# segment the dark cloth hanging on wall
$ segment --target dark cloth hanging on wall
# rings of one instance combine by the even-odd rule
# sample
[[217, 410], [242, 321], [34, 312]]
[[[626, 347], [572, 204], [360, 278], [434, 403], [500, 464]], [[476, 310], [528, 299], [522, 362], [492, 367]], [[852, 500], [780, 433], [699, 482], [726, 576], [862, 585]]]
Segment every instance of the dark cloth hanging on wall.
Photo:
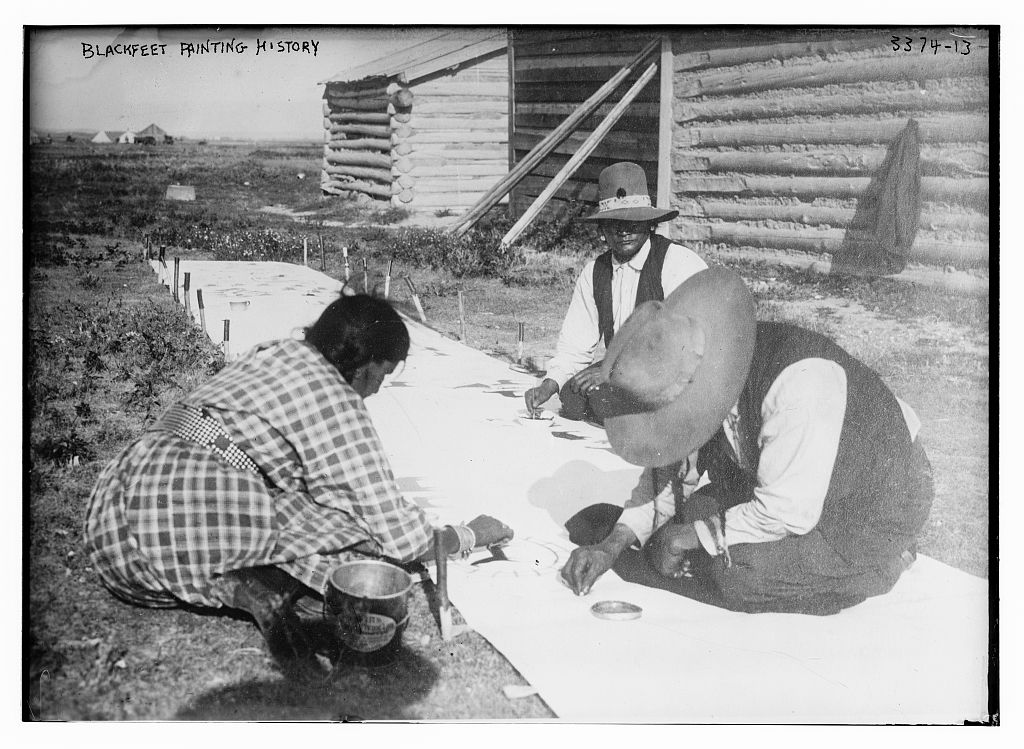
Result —
[[919, 127], [915, 120], [909, 120], [904, 128], [890, 144], [884, 160], [864, 193], [858, 201], [854, 217], [846, 232], [840, 253], [833, 261], [833, 269], [838, 272], [884, 275], [899, 273], [904, 269], [918, 228], [921, 208], [921, 179]]

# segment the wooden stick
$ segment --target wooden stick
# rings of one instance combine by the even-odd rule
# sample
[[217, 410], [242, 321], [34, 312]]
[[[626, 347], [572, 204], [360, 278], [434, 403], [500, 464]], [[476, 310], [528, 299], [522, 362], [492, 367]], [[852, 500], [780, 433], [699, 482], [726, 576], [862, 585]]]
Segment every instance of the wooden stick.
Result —
[[223, 349], [225, 360], [230, 360], [230, 319], [223, 319]]
[[517, 363], [522, 365], [524, 350], [525, 326], [525, 322], [518, 322]]
[[451, 639], [452, 635], [451, 607], [447, 587], [447, 555], [444, 543], [443, 529], [435, 528], [433, 532], [435, 564], [436, 588], [438, 596], [439, 620], [442, 640], [447, 641]]
[[325, 249], [324, 242], [322, 234], [318, 234], [319, 248], [320, 250], [321, 268], [320, 267], [321, 272], [326, 272]]
[[144, 260], [149, 261], [151, 258], [152, 240], [151, 235], [146, 235], [146, 243], [144, 255]]
[[303, 237], [303, 265], [308, 268], [308, 239], [305, 237]]
[[391, 279], [393, 264], [393, 259], [389, 259], [385, 279], [384, 294], [384, 298], [389, 299]]
[[615, 124], [643, 88], [652, 80], [658, 69], [658, 63], [651, 63], [645, 71], [627, 92], [617, 106], [605, 118], [599, 127], [595, 130], [542, 193], [506, 234], [501, 241], [501, 245], [508, 245], [515, 241], [539, 213], [546, 203], [569, 178], [580, 164], [588, 158], [602, 138]]
[[365, 257], [361, 257], [363, 277], [364, 293], [369, 293], [368, 271], [367, 268], [367, 260]]
[[407, 275], [405, 279], [412, 295], [413, 301], [421, 320], [425, 325], [427, 322], [426, 316], [415, 286], [411, 278]]
[[510, 171], [508, 175], [483, 196], [479, 201], [460, 221], [450, 227], [448, 231], [460, 235], [465, 233], [470, 227], [502, 198], [538, 163], [570, 134], [575, 130], [579, 123], [611, 95], [642, 62], [660, 46], [660, 39], [656, 39], [647, 44], [631, 62], [622, 68], [593, 94], [560, 125], [549, 133]]
[[175, 302], [179, 302], [179, 294], [178, 289], [179, 283], [180, 257], [174, 257], [174, 266], [172, 296]]
[[197, 302], [199, 310], [201, 328], [202, 332], [207, 333], [205, 311], [202, 289], [197, 289]]
[[185, 272], [183, 277], [184, 305], [186, 311], [191, 318], [190, 295], [190, 272]]
[[458, 303], [460, 326], [460, 338], [463, 343], [467, 343], [467, 333], [463, 292], [460, 288], [458, 292]]
[[347, 284], [350, 278], [350, 268], [349, 263], [348, 248], [343, 245], [342, 247], [344, 272], [344, 277]]

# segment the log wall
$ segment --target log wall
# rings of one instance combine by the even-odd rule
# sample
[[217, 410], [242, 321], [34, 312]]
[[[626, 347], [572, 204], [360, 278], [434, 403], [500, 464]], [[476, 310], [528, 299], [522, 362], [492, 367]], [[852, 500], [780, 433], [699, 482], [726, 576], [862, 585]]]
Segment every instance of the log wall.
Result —
[[910, 260], [965, 268], [989, 265], [989, 37], [984, 29], [956, 29], [959, 34], [973, 36], [970, 48], [946, 29], [898, 29], [899, 35], [913, 38], [912, 51], [893, 49], [890, 30], [714, 30], [673, 34], [672, 204], [682, 212], [668, 233], [698, 250], [705, 244], [840, 253], [845, 229], [854, 216], [857, 201], [884, 158], [888, 144], [911, 118], [920, 124], [923, 205], [920, 225]]
[[509, 76], [507, 52], [501, 51], [474, 59], [455, 68], [432, 73], [413, 80], [373, 78], [346, 84], [329, 83], [325, 91], [325, 143], [321, 187], [325, 193], [344, 195], [355, 192], [414, 213], [446, 211], [454, 215], [463, 213], [508, 171], [508, 114]]
[[[518, 162], [553, 129], [633, 58], [657, 35], [653, 32], [627, 33], [617, 31], [564, 29], [555, 31], [522, 29], [510, 33], [514, 70], [512, 160]], [[541, 213], [541, 217], [565, 217], [572, 214], [589, 212], [596, 195], [596, 180], [601, 170], [615, 161], [630, 160], [642, 164], [647, 174], [652, 200], [656, 198], [658, 149], [659, 87], [657, 76], [642, 92], [581, 167], [554, 196]], [[579, 129], [542, 161], [510, 193], [510, 210], [515, 217], [522, 215], [534, 200], [637, 79], [640, 72], [634, 72], [593, 115], [584, 120]]]

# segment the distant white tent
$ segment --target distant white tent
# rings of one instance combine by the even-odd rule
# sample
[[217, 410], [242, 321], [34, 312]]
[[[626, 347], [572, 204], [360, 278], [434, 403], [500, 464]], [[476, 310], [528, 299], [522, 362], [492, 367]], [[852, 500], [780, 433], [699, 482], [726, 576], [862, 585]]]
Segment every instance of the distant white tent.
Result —
[[98, 144], [109, 144], [113, 142], [111, 138], [108, 135], [106, 131], [99, 131], [92, 137], [91, 142]]
[[129, 130], [124, 132], [119, 136], [117, 141], [119, 144], [134, 143], [135, 141], [135, 133]]

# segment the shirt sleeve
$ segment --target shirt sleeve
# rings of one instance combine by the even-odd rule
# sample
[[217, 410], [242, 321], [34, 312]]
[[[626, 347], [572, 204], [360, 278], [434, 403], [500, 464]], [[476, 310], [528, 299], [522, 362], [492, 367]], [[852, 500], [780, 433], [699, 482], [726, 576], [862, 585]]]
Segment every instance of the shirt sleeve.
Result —
[[[625, 506], [619, 521], [631, 529], [641, 545], [645, 544], [655, 531], [675, 516], [676, 500], [669, 475], [662, 469], [645, 468], [642, 473], [638, 482]], [[688, 497], [698, 483], [696, 468], [696, 452], [688, 459], [683, 461], [680, 473], [680, 482], [684, 496]]]
[[317, 418], [306, 420], [298, 439], [309, 493], [316, 503], [347, 513], [378, 547], [383, 555], [403, 561], [410, 561], [423, 555], [429, 546], [432, 529], [422, 509], [402, 496], [376, 430], [360, 397], [352, 390], [344, 399], [326, 398]]
[[662, 287], [666, 297], [687, 279], [698, 272], [707, 268], [707, 264], [694, 252], [683, 246], [673, 243], [668, 246], [662, 270]]
[[762, 426], [759, 439], [761, 449], [753, 500], [730, 508], [726, 513], [726, 539], [729, 544], [766, 542], [792, 535], [802, 535], [813, 529], [819, 520], [836, 458], [845, 414], [847, 389], [845, 372], [837, 363], [821, 359], [806, 359], [794, 363], [785, 369], [771, 386], [762, 405]]
[[594, 261], [589, 261], [576, 282], [570, 304], [557, 341], [555, 354], [549, 362], [546, 377], [554, 380], [561, 388], [568, 379], [592, 363], [595, 352], [600, 342], [598, 315], [593, 293], [593, 275]]

